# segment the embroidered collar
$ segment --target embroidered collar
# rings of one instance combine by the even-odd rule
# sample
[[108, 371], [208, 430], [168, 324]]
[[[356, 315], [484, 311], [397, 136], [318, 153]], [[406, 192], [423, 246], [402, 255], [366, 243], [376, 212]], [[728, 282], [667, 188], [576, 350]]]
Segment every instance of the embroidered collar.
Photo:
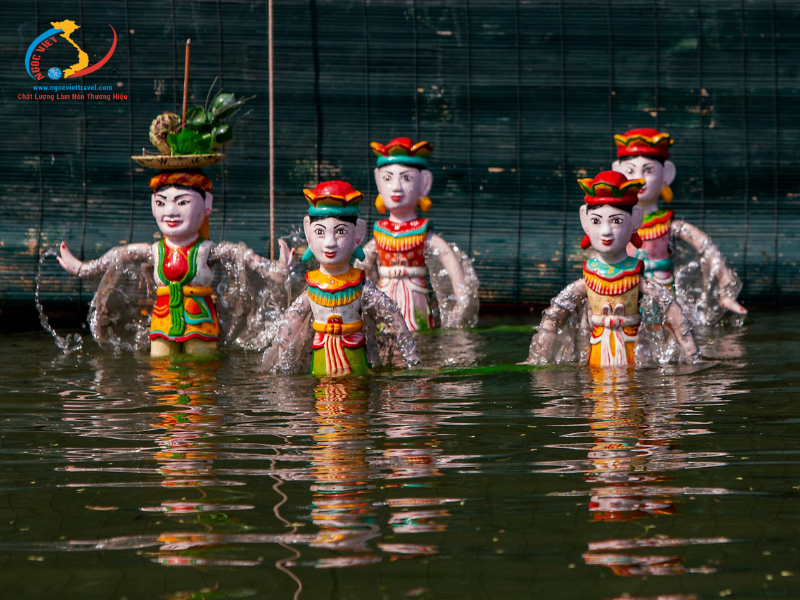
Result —
[[596, 257], [586, 260], [584, 266], [584, 271], [607, 281], [613, 281], [628, 276], [640, 273], [642, 268], [642, 263], [639, 259], [632, 257], [627, 257], [623, 260], [615, 264], [609, 264], [602, 261]]
[[309, 288], [315, 288], [325, 292], [331, 293], [358, 286], [364, 283], [365, 277], [365, 271], [351, 267], [348, 272], [340, 275], [326, 275], [320, 270], [309, 271], [306, 275], [306, 281]]
[[643, 229], [648, 228], [661, 223], [667, 223], [673, 218], [673, 211], [669, 209], [661, 209], [644, 216], [641, 228]]
[[421, 235], [427, 232], [430, 221], [426, 218], [418, 218], [411, 221], [399, 223], [386, 219], [381, 220], [375, 223], [374, 227], [374, 231], [394, 238], [406, 237], [410, 236]]

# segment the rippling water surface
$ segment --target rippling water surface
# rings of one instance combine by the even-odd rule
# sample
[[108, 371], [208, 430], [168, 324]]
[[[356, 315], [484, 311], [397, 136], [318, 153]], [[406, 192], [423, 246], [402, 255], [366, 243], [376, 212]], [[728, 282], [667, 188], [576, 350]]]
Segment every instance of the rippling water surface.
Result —
[[233, 353], [208, 360], [110, 356], [89, 343], [81, 354], [62, 355], [45, 333], [2, 336], [0, 451], [0, 586], [3, 598], [215, 599], [220, 598], [444, 599], [585, 598], [800, 598], [799, 530], [800, 520], [800, 404], [798, 398], [800, 331], [796, 313], [755, 313], [745, 329], [714, 333], [704, 348], [717, 362], [658, 370], [524, 369], [513, 364], [526, 357], [530, 334], [512, 326], [420, 337], [427, 362], [439, 371], [386, 371], [369, 378], [326, 383], [307, 377], [262, 376], [253, 355]]

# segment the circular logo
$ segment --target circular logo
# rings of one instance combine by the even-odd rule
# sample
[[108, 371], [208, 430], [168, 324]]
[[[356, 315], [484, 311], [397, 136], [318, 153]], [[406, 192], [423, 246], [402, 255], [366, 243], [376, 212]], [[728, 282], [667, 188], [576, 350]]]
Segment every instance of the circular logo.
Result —
[[109, 77], [112, 79], [116, 79], [120, 77], [120, 72], [118, 68], [115, 67], [109, 70]]
[[53, 67], [48, 70], [48, 77], [53, 80], [57, 80], [61, 78], [62, 76], [62, 72], [60, 68], [56, 67]]

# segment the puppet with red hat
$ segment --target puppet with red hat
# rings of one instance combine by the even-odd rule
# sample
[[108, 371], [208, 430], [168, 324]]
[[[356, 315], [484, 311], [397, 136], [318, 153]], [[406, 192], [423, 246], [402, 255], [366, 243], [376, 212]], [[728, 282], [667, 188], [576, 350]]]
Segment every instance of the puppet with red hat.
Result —
[[304, 262], [315, 258], [320, 267], [306, 274], [306, 289], [289, 308], [279, 324], [273, 344], [264, 357], [264, 365], [273, 372], [299, 372], [303, 370], [319, 377], [367, 375], [371, 366], [378, 366], [375, 332], [378, 325], [382, 325], [382, 333], [393, 342], [408, 367], [420, 363], [417, 348], [396, 305], [370, 282], [366, 280], [364, 271], [350, 265], [353, 258], [365, 258], [361, 246], [366, 234], [366, 222], [359, 217], [359, 206], [364, 196], [345, 181], [327, 181], [304, 193], [308, 206], [308, 214], [304, 219], [304, 232], [309, 245], [303, 256]]
[[[684, 311], [694, 324], [712, 325], [718, 322], [728, 310], [741, 316], [748, 312], [735, 300], [742, 287], [737, 275], [726, 263], [725, 258], [717, 247], [703, 231], [680, 219], [675, 219], [673, 211], [665, 208], [659, 209], [658, 202], [661, 197], [668, 204], [673, 198], [671, 186], [676, 174], [675, 164], [669, 159], [669, 150], [674, 141], [669, 134], [652, 129], [633, 129], [621, 135], [614, 135], [618, 158], [612, 165], [612, 169], [630, 178], [642, 178], [645, 182], [637, 196], [645, 215], [638, 233], [643, 243], [641, 247], [628, 246], [629, 254], [644, 260], [644, 276], [671, 288]], [[698, 290], [684, 289], [692, 286], [688, 265], [681, 263], [699, 264], [702, 277]], [[678, 252], [677, 242], [685, 242], [692, 250], [686, 261]], [[675, 278], [676, 273], [685, 273], [682, 277]]]
[[622, 174], [612, 171], [605, 171], [592, 178], [578, 180], [585, 195], [580, 217], [585, 236], [581, 246], [594, 251], [594, 255], [584, 262], [582, 278], [566, 287], [552, 302], [550, 308], [544, 312], [541, 324], [531, 343], [531, 350], [528, 362], [538, 364], [561, 362], [566, 355], [557, 342], [561, 330], [571, 316], [582, 316], [585, 309], [592, 327], [588, 347], [581, 355], [592, 367], [631, 366], [637, 363], [635, 350], [640, 326], [640, 302], [645, 295], [654, 299], [668, 329], [672, 332], [686, 362], [696, 362], [700, 357], [689, 325], [667, 288], [644, 277], [644, 266], [641, 260], [627, 255], [627, 244], [642, 245], [636, 230], [642, 225], [643, 211], [638, 204], [637, 194], [645, 183], [642, 179], [629, 180]]

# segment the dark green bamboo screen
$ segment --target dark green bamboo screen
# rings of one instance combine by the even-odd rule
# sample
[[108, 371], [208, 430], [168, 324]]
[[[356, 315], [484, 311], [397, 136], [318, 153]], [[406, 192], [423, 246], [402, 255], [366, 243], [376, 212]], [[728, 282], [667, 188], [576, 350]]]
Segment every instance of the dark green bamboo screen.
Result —
[[[432, 142], [434, 181], [432, 217], [439, 232], [474, 256], [482, 283], [482, 299], [493, 302], [544, 302], [579, 273], [581, 235], [576, 212], [582, 197], [575, 180], [608, 167], [613, 155], [612, 134], [636, 127], [655, 127], [673, 134], [673, 157], [678, 169], [673, 209], [712, 235], [745, 281], [744, 300], [791, 303], [800, 295], [798, 228], [799, 165], [800, 5], [796, 0], [594, 0], [534, 1], [518, 0], [277, 0], [275, 5], [276, 121], [276, 221], [279, 234], [299, 223], [306, 206], [301, 190], [323, 179], [343, 178], [365, 193], [364, 215], [374, 220], [371, 142], [403, 135]], [[0, 22], [3, 120], [0, 291], [8, 302], [31, 302], [39, 252], [63, 238], [86, 259], [124, 241], [151, 241], [156, 228], [149, 213], [148, 175], [128, 158], [146, 145], [150, 119], [165, 109], [179, 110], [182, 91], [183, 43], [192, 37], [191, 102], [202, 103], [213, 78], [218, 75], [227, 91], [258, 95], [252, 115], [237, 124], [224, 167], [209, 168], [217, 192], [211, 237], [245, 242], [261, 253], [268, 253], [267, 5], [265, 1], [32, 0], [3, 4]], [[53, 21], [70, 18], [83, 26], [78, 34], [90, 56], [110, 47], [109, 22], [120, 38], [109, 65], [82, 83], [111, 84], [129, 100], [120, 102], [18, 100], [33, 87], [23, 65], [27, 45]], [[49, 266], [44, 281], [48, 297], [78, 303], [89, 299], [86, 288]], [[120, 79], [109, 79], [112, 66], [120, 70]]]

